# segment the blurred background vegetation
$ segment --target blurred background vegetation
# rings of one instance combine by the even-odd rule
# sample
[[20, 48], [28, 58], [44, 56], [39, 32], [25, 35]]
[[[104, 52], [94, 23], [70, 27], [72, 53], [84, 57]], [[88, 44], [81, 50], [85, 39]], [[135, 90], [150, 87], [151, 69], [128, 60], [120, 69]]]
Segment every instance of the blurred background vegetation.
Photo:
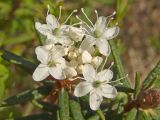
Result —
[[[65, 18], [69, 15], [72, 10], [76, 9], [85, 8], [86, 12], [94, 22], [96, 17], [95, 18], [94, 10], [97, 9], [100, 15], [106, 16], [111, 14], [113, 11], [117, 10], [116, 21], [119, 25], [121, 29], [119, 36], [120, 40], [119, 46], [126, 73], [128, 73], [131, 80], [135, 79], [134, 78], [134, 72], [139, 71], [142, 75], [142, 79], [145, 78], [149, 71], [150, 71], [160, 58], [160, 1], [154, 0], [150, 1], [146, 0], [77, 0], [60, 0], [62, 1], [54, 0], [0, 0], [0, 50], [7, 50], [11, 51], [16, 54], [22, 56], [31, 61], [36, 62], [34, 50], [36, 46], [40, 45], [39, 39], [37, 34], [34, 28], [34, 22], [37, 21], [45, 22], [45, 19], [47, 11], [47, 4], [51, 4], [51, 13], [58, 17], [59, 10], [59, 6], [63, 5], [62, 16], [61, 22], [65, 21]], [[0, 100], [19, 92], [36, 86], [32, 79], [32, 77], [23, 71], [12, 64], [9, 63], [0, 58]], [[18, 116], [27, 115], [31, 113], [34, 107], [29, 103], [27, 104], [22, 104], [21, 106], [2, 108], [0, 108], [0, 120], [2, 120], [14, 116]], [[70, 22], [75, 22], [74, 18], [72, 18]], [[34, 114], [36, 111], [34, 108]]]

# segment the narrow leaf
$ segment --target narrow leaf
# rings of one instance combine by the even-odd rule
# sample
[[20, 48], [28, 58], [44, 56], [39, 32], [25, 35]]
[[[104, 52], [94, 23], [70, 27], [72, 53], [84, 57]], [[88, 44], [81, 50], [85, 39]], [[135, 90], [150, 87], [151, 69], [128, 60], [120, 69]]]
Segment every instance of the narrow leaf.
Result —
[[19, 104], [29, 101], [33, 99], [35, 99], [35, 100], [40, 98], [45, 95], [48, 95], [51, 90], [51, 85], [48, 85], [40, 87], [30, 90], [27, 90], [14, 96], [10, 97], [2, 102], [0, 105], [2, 107], [13, 105]]
[[138, 73], [136, 73], [135, 81], [134, 92], [134, 98], [136, 99], [139, 93], [140, 89], [140, 80], [141, 82], [140, 78], [140, 74]]
[[88, 120], [100, 120], [100, 118], [98, 114], [96, 114], [92, 116], [87, 119]]
[[15, 64], [16, 64], [22, 68], [26, 71], [30, 73], [31, 75], [35, 69], [37, 65], [36, 65], [33, 63], [25, 59], [20, 56], [16, 55], [15, 54], [8, 51], [4, 51], [3, 55], [2, 53], [2, 58], [6, 60]]
[[52, 115], [45, 113], [41, 113], [43, 114], [32, 115], [24, 117], [12, 119], [15, 120], [56, 120], [53, 115]]
[[[111, 51], [115, 64], [116, 71], [117, 77], [117, 79], [121, 78], [126, 76], [126, 75], [124, 71], [120, 57], [120, 55], [116, 44], [115, 41], [111, 40], [110, 39], [109, 43], [111, 47]], [[130, 81], [126, 78], [122, 79], [121, 82], [122, 82], [124, 86], [129, 87], [130, 87]]]
[[143, 84], [143, 89], [146, 89], [150, 87], [154, 82], [154, 79], [155, 81], [157, 77], [160, 76], [160, 60], [155, 67], [153, 69], [148, 75], [144, 81]]
[[67, 92], [63, 89], [59, 92], [58, 97], [58, 102], [59, 112], [60, 120], [70, 120], [70, 118], [69, 113], [70, 115], [69, 110], [69, 97]]
[[135, 91], [131, 88], [122, 86], [116, 86], [116, 88], [119, 92], [132, 93]]
[[135, 120], [136, 119], [137, 109], [133, 108], [132, 110], [128, 112], [124, 120]]
[[77, 101], [71, 100], [69, 101], [70, 105], [71, 114], [74, 120], [85, 120], [82, 114], [80, 105]]

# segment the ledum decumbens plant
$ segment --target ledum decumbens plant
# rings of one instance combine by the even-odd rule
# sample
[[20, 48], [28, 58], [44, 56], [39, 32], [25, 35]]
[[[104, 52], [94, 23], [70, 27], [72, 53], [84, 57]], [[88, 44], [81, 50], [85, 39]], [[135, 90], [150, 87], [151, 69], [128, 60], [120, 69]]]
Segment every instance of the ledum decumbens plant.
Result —
[[[117, 24], [113, 22], [116, 12], [106, 17], [104, 16], [99, 16], [97, 11], [95, 10], [96, 21], [94, 22], [89, 18], [85, 12], [85, 9], [81, 8], [81, 13], [85, 19], [85, 21], [77, 15], [78, 10], [73, 10], [64, 22], [60, 19], [63, 14], [61, 5], [58, 18], [50, 13], [49, 5], [46, 17], [46, 21], [42, 23], [35, 21], [35, 30], [44, 37], [42, 44], [35, 48], [35, 52], [37, 59], [39, 62], [35, 64], [21, 57], [7, 51], [6, 51], [1, 55], [4, 59], [16, 64], [31, 74], [34, 81], [40, 86], [8, 98], [1, 102], [1, 107], [4, 107], [23, 103], [29, 101], [40, 109], [45, 111], [40, 114], [35, 114], [19, 118], [16, 120], [112, 120], [110, 119], [119, 120], [142, 120], [145, 116], [147, 119], [152, 118], [158, 119], [156, 116], [154, 111], [160, 103], [160, 93], [159, 89], [152, 88], [160, 72], [160, 63], [158, 63], [145, 80], [140, 85], [140, 76], [137, 72], [136, 76], [134, 89], [130, 84], [130, 81], [127, 74], [124, 73], [123, 67], [120, 58], [116, 40], [120, 30]], [[72, 24], [68, 24], [71, 17], [75, 17], [77, 21]]]

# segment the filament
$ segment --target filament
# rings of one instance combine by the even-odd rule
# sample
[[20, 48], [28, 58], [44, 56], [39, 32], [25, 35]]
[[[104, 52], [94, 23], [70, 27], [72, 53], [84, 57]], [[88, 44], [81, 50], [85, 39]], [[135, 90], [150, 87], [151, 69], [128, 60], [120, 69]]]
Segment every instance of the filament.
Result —
[[101, 69], [101, 72], [103, 70], [105, 65], [107, 61], [107, 57], [106, 57], [103, 65]]
[[92, 28], [84, 21], [77, 15], [76, 14], [76, 18], [85, 24], [86, 24], [86, 25], [92, 32]]
[[108, 69], [110, 69], [114, 64], [114, 62], [112, 62]]
[[77, 10], [73, 10], [69, 16], [67, 18], [63, 24], [66, 24], [67, 22], [73, 14], [77, 12]]
[[93, 11], [95, 12], [97, 20], [98, 20], [98, 14], [97, 10]]
[[49, 15], [50, 9], [50, 5], [48, 3], [47, 7], [48, 11], [47, 9], [47, 15]]
[[85, 80], [85, 78], [81, 77], [77, 76], [79, 77], [76, 77], [68, 80], [74, 81], [72, 80], [80, 79]]
[[72, 24], [72, 26], [81, 25], [82, 23], [83, 22], [80, 22]]
[[127, 75], [114, 81], [108, 82], [106, 83], [114, 83], [122, 80], [123, 79], [128, 77], [128, 74], [125, 74]]
[[59, 13], [58, 22], [60, 20], [62, 12], [62, 6], [59, 6]]
[[88, 17], [84, 11], [84, 9], [82, 7], [81, 10], [82, 12], [86, 18], [91, 24], [94, 28], [94, 26], [92, 22]]

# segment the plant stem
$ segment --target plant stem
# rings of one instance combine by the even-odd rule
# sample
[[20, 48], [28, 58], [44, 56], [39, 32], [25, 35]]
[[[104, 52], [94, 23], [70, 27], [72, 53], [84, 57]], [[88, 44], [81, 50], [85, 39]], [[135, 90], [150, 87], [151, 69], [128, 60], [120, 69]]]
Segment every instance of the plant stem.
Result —
[[96, 111], [99, 116], [101, 120], [106, 120], [104, 115], [102, 111], [102, 109], [101, 111], [100, 109]]

